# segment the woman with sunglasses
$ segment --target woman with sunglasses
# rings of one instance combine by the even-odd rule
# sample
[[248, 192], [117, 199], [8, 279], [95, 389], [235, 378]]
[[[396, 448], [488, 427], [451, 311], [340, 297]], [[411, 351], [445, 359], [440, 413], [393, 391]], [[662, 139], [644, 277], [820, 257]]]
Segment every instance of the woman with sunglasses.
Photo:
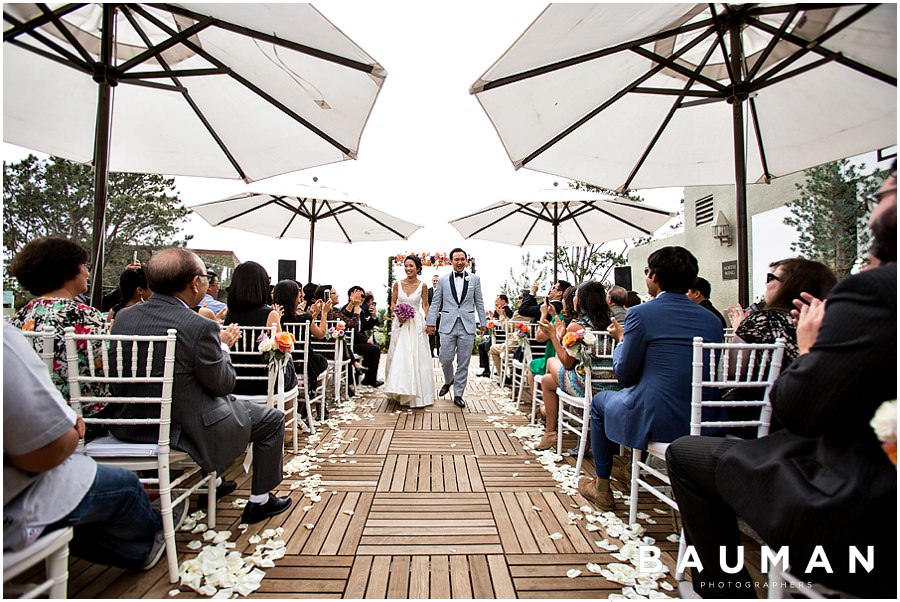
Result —
[[733, 305], [728, 308], [728, 316], [735, 333], [735, 337], [739, 342], [772, 344], [778, 338], [784, 338], [786, 342], [782, 369], [786, 368], [798, 355], [796, 330], [791, 317], [794, 299], [801, 299], [800, 293], [805, 292], [811, 294], [817, 298], [825, 298], [837, 281], [831, 269], [822, 263], [798, 257], [785, 259], [771, 263], [766, 284], [764, 309], [752, 312], [745, 312], [740, 305]]

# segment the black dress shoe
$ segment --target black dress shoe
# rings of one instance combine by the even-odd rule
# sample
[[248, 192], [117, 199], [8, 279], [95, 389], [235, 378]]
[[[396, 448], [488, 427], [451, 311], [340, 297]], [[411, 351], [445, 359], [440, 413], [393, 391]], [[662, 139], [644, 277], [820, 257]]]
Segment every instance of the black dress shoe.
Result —
[[242, 514], [241, 523], [253, 524], [279, 514], [289, 509], [291, 505], [291, 501], [290, 497], [279, 497], [269, 494], [269, 499], [264, 504], [254, 503], [247, 503]]
[[464, 399], [461, 397], [454, 397], [453, 403], [458, 407], [463, 408], [467, 407], [466, 406]]
[[220, 499], [230, 494], [235, 491], [236, 487], [236, 482], [233, 480], [225, 480], [223, 479], [222, 483], [216, 487], [216, 500]]
[[382, 386], [385, 382], [381, 380], [376, 380], [373, 382], [363, 382], [361, 383], [362, 385], [376, 388]]
[[447, 395], [449, 392], [452, 385], [450, 384], [444, 384], [439, 391], [438, 394], [439, 397], [443, 397]]
[[478, 374], [478, 376], [482, 377], [489, 378], [491, 375], [489, 370], [484, 370], [484, 371]]

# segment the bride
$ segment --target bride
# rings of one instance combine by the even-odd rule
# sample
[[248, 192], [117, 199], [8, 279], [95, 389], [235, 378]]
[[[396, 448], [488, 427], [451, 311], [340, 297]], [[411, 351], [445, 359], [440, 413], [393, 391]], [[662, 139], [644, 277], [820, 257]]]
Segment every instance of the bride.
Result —
[[406, 303], [416, 310], [413, 318], [403, 322], [395, 315], [386, 365], [384, 391], [388, 397], [412, 408], [429, 406], [433, 404], [434, 390], [432, 359], [426, 329], [426, 317], [428, 310], [427, 286], [418, 277], [422, 270], [422, 263], [418, 256], [410, 255], [404, 261], [405, 279], [395, 282], [392, 291], [392, 307], [396, 308], [399, 303]]

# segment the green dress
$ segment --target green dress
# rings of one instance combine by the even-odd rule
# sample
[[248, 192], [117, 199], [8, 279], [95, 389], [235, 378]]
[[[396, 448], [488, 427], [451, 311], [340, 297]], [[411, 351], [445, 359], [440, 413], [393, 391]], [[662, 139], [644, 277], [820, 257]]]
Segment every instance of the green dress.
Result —
[[[537, 375], [541, 375], [545, 374], [547, 361], [549, 357], [555, 357], [555, 350], [553, 346], [552, 340], [547, 340], [545, 347], [545, 352], [544, 357], [533, 359], [528, 366], [532, 374]], [[563, 319], [559, 314], [551, 319], [551, 324]], [[568, 327], [568, 321], [565, 321], [566, 327]]]

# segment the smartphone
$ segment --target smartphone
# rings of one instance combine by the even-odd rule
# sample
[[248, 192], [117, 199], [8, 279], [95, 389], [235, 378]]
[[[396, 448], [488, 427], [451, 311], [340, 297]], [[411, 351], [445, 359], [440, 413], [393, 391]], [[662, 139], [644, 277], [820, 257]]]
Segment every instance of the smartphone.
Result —
[[324, 288], [323, 291], [323, 301], [327, 302], [330, 298], [330, 293], [331, 289], [329, 288]]
[[137, 252], [136, 249], [133, 253], [133, 259], [132, 264], [138, 263], [137, 262]]

